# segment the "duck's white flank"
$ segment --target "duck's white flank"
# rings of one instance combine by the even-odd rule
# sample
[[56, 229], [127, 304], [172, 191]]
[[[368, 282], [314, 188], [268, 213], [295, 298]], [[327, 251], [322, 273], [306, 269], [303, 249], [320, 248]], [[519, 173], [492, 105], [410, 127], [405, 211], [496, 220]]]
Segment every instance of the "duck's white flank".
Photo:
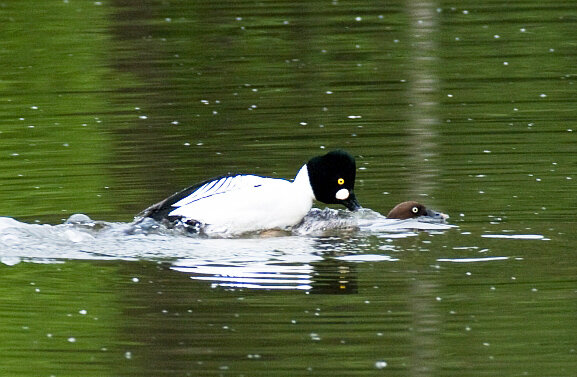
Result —
[[295, 225], [306, 215], [311, 208], [315, 197], [310, 183], [307, 166], [305, 164], [292, 182], [284, 179], [268, 178], [251, 175], [243, 175], [224, 177], [218, 180], [209, 182], [202, 186], [185, 198], [173, 204], [174, 210], [170, 212], [168, 216], [180, 216], [187, 220], [194, 220], [205, 224], [209, 232], [222, 233], [238, 233], [277, 228], [282, 229]]

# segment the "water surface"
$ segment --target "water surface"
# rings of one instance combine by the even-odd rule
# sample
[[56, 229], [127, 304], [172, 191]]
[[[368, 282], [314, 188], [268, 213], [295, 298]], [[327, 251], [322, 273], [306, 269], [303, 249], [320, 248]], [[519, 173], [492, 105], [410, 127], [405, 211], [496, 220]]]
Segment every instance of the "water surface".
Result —
[[[418, 1], [378, 3], [351, 1], [292, 3], [280, 1], [236, 2], [70, 1], [37, 3], [0, 1], [0, 216], [1, 301], [0, 305], [1, 371], [10, 376], [197, 376], [339, 375], [474, 376], [485, 375], [574, 376], [577, 368], [576, 316], [575, 200], [577, 123], [574, 40], [577, 17], [575, 2], [474, 2]], [[451, 229], [338, 229], [328, 232], [311, 231], [232, 239], [203, 239], [168, 233], [126, 234], [135, 213], [180, 189], [225, 172], [244, 172], [291, 179], [307, 159], [335, 148], [345, 148], [358, 159], [356, 194], [364, 207], [384, 214], [398, 202], [415, 199], [450, 215]], [[72, 213], [84, 213], [100, 223], [91, 229], [62, 224]]]

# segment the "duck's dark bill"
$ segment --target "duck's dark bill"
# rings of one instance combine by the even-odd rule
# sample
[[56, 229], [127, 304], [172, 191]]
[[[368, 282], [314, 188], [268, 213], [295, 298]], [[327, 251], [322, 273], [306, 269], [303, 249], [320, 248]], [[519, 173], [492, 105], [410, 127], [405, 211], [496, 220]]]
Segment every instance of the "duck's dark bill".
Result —
[[354, 211], [359, 209], [362, 208], [362, 207], [357, 200], [355, 194], [351, 193], [349, 197], [341, 202], [343, 203], [341, 204], [345, 205], [345, 207], [351, 211]]
[[430, 209], [426, 209], [426, 216], [431, 218], [443, 221], [447, 220], [449, 217], [448, 215], [441, 212], [438, 212]]

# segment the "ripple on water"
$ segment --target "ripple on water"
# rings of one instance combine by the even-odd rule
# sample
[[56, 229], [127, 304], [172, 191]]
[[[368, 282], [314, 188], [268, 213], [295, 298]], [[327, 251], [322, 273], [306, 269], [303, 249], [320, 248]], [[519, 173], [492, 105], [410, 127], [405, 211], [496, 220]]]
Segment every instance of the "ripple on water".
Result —
[[[420, 227], [426, 229], [450, 229], [450, 225], [421, 222], [414, 220], [391, 220], [371, 210], [364, 210], [353, 213], [344, 210], [322, 209], [313, 209], [292, 232], [267, 232], [232, 238], [210, 238], [178, 229], [168, 229], [154, 222], [128, 223], [112, 223], [92, 220], [85, 214], [75, 214], [62, 224], [56, 225], [23, 223], [10, 218], [0, 218], [0, 262], [12, 266], [22, 261], [43, 262], [57, 262], [64, 259], [93, 260], [172, 260], [170, 269], [190, 275], [191, 279], [209, 281], [214, 285], [229, 288], [310, 290], [316, 285], [315, 276], [348, 274], [350, 264], [373, 262], [394, 262], [399, 260], [386, 254], [374, 254], [375, 250], [381, 253], [388, 253], [394, 249], [390, 244], [390, 238], [412, 237], [418, 234], [412, 229]], [[357, 242], [363, 234], [377, 234], [380, 246]], [[338, 290], [347, 289], [356, 285], [340, 284]], [[332, 262], [327, 264], [327, 254]]]

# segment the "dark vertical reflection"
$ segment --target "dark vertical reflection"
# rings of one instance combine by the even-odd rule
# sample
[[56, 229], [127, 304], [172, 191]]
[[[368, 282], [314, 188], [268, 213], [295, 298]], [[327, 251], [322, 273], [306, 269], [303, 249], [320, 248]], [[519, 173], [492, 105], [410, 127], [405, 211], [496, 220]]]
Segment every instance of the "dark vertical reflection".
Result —
[[409, 125], [408, 130], [411, 136], [412, 148], [411, 168], [413, 172], [412, 176], [415, 180], [411, 186], [410, 191], [411, 197], [427, 194], [434, 188], [438, 169], [435, 162], [437, 151], [435, 126], [439, 123], [437, 113], [439, 93], [439, 80], [436, 73], [440, 63], [437, 54], [438, 47], [435, 38], [439, 28], [437, 7], [434, 2], [416, 0], [407, 2], [407, 12], [409, 16], [409, 34], [411, 41], [409, 60], [409, 71], [410, 77], [408, 95], [411, 106], [409, 113]]
[[[435, 163], [437, 152], [435, 127], [439, 121], [437, 115], [439, 88], [439, 81], [436, 73], [439, 62], [435, 38], [439, 30], [437, 6], [435, 2], [414, 0], [407, 2], [407, 12], [409, 16], [409, 33], [411, 40], [410, 57], [410, 83], [408, 96], [412, 106], [409, 112], [409, 125], [408, 129], [412, 142], [411, 168], [413, 173], [408, 180], [414, 179], [409, 189], [411, 198], [429, 194], [434, 189], [438, 173]], [[438, 356], [438, 338], [441, 320], [439, 313], [435, 311], [434, 302], [435, 292], [438, 288], [435, 282], [430, 281], [417, 273], [411, 288], [411, 296], [410, 301], [413, 326], [413, 355], [411, 375], [416, 377], [436, 375], [435, 362]]]

